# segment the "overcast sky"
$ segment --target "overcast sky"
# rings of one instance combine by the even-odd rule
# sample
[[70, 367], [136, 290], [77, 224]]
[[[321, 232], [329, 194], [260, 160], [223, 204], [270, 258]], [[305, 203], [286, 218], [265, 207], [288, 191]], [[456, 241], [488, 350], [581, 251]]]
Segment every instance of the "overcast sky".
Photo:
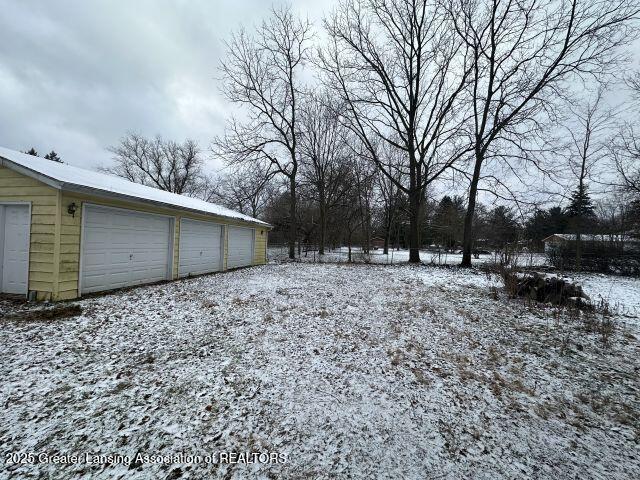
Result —
[[[230, 108], [219, 91], [218, 64], [224, 53], [223, 40], [242, 25], [250, 28], [267, 15], [271, 2], [262, 0], [137, 0], [133, 1], [63, 0], [0, 0], [0, 145], [23, 151], [33, 146], [43, 155], [54, 148], [67, 163], [90, 168], [109, 164], [111, 159], [105, 148], [116, 143], [129, 130], [148, 136], [160, 135], [173, 140], [195, 139], [206, 149], [214, 136], [221, 133]], [[294, 5], [299, 14], [308, 16], [319, 30], [322, 16], [335, 4], [337, 0], [295, 0]]]
[[[24, 151], [33, 145], [42, 156], [53, 148], [67, 163], [90, 168], [110, 163], [110, 155], [105, 148], [114, 145], [129, 129], [151, 137], [157, 134], [174, 140], [195, 139], [206, 148], [214, 136], [221, 133], [229, 108], [219, 90], [217, 66], [224, 53], [223, 40], [243, 24], [249, 29], [267, 15], [271, 3], [263, 0], [146, 0], [124, 1], [50, 0], [32, 1], [0, 0], [0, 146]], [[319, 23], [323, 11], [331, 8], [332, 0], [295, 0], [295, 9]]]

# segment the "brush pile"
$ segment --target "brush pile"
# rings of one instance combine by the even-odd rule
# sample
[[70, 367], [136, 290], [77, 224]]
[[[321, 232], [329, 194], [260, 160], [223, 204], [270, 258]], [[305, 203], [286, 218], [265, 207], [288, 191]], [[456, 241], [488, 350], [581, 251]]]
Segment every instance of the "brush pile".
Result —
[[527, 298], [539, 302], [560, 305], [574, 306], [580, 308], [591, 308], [590, 298], [583, 292], [582, 288], [579, 284], [575, 283], [569, 278], [551, 274], [547, 274], [536, 272], [513, 273], [514, 278], [511, 281], [513, 292], [515, 296]]

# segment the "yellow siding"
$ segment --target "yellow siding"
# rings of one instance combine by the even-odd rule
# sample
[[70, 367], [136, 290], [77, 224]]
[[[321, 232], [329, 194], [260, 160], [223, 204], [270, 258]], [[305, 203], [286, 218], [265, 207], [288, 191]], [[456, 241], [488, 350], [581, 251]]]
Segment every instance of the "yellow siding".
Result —
[[[55, 299], [68, 299], [77, 297], [78, 290], [82, 213], [82, 204], [87, 203], [96, 204], [170, 216], [174, 218], [173, 279], [178, 278], [180, 227], [180, 218], [185, 218], [212, 222], [220, 224], [225, 228], [223, 236], [225, 240], [224, 247], [223, 270], [226, 270], [227, 260], [227, 246], [228, 230], [227, 225], [247, 226], [240, 221], [236, 222], [226, 218], [209, 215], [202, 215], [164, 207], [129, 202], [67, 192], [63, 192], [60, 205], [61, 219], [59, 262], [58, 266], [59, 290]], [[266, 259], [266, 241], [267, 229], [258, 227], [256, 231], [256, 242], [254, 254], [254, 264], [264, 264]], [[73, 202], [78, 206], [74, 217], [67, 213], [67, 207]], [[263, 231], [263, 236], [259, 233]]]
[[4, 167], [0, 167], [0, 202], [23, 202], [31, 204], [31, 228], [29, 274], [28, 291], [36, 291], [36, 299], [41, 300], [48, 300], [52, 298], [54, 287], [54, 265], [55, 227], [58, 195], [56, 190], [36, 180]]
[[[91, 203], [171, 216], [174, 220], [174, 235], [173, 278], [178, 278], [180, 225], [181, 218], [186, 218], [214, 222], [222, 225], [224, 242], [223, 270], [227, 270], [228, 246], [228, 225], [248, 226], [239, 221], [234, 221], [221, 217], [186, 212], [168, 207], [160, 207], [67, 192], [61, 192], [41, 182], [4, 167], [0, 167], [0, 202], [23, 202], [31, 204], [31, 228], [29, 274], [29, 291], [35, 291], [37, 300], [63, 300], [77, 298], [78, 292], [82, 212], [82, 204]], [[256, 227], [253, 264], [257, 265], [266, 263], [267, 228]], [[68, 205], [75, 202], [78, 207], [74, 217], [67, 212]]]
[[[29, 291], [35, 291], [37, 300], [59, 300], [77, 298], [78, 292], [82, 212], [82, 203], [91, 203], [171, 216], [174, 220], [174, 236], [173, 279], [178, 277], [179, 254], [180, 218], [186, 218], [214, 222], [222, 225], [224, 242], [223, 270], [227, 270], [228, 246], [228, 225], [248, 226], [241, 222], [219, 217], [186, 212], [168, 207], [160, 207], [67, 192], [61, 192], [41, 182], [4, 167], [0, 167], [0, 202], [23, 202], [31, 205], [31, 228], [29, 270]], [[254, 264], [264, 264], [266, 260], [267, 228], [256, 227], [254, 254]], [[74, 202], [78, 206], [75, 217], [66, 212], [68, 205]]]
[[258, 265], [265, 264], [266, 260], [267, 240], [268, 232], [266, 228], [257, 227], [255, 232], [254, 253], [254, 259], [253, 264]]

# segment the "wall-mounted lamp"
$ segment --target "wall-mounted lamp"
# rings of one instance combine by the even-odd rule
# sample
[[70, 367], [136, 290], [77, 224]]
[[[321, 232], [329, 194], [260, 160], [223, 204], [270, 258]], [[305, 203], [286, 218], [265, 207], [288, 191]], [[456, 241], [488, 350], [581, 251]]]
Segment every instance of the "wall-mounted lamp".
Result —
[[260, 234], [263, 235], [264, 233], [263, 229], [262, 231], [261, 229]]
[[68, 205], [68, 213], [71, 214], [75, 219], [75, 213], [77, 210], [77, 206], [74, 201], [72, 203]]

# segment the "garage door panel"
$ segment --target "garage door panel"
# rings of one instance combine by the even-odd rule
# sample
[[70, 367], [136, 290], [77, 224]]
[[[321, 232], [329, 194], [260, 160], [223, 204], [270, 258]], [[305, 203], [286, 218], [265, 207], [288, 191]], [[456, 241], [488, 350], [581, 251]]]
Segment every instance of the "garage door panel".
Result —
[[181, 277], [191, 275], [195, 275], [214, 272], [221, 270], [221, 237], [222, 227], [214, 223], [183, 219], [181, 222], [180, 239], [179, 260], [179, 274]]
[[108, 258], [106, 253], [89, 253], [84, 256], [83, 261], [84, 266], [89, 267], [94, 267], [99, 268], [100, 266], [108, 264]]
[[154, 282], [167, 279], [169, 270], [171, 223], [169, 218], [145, 213], [94, 206], [87, 206], [85, 212], [83, 238], [82, 275], [82, 290], [86, 293]]
[[227, 248], [227, 268], [235, 268], [252, 265], [253, 261], [254, 229], [239, 227], [229, 227], [228, 243]]

